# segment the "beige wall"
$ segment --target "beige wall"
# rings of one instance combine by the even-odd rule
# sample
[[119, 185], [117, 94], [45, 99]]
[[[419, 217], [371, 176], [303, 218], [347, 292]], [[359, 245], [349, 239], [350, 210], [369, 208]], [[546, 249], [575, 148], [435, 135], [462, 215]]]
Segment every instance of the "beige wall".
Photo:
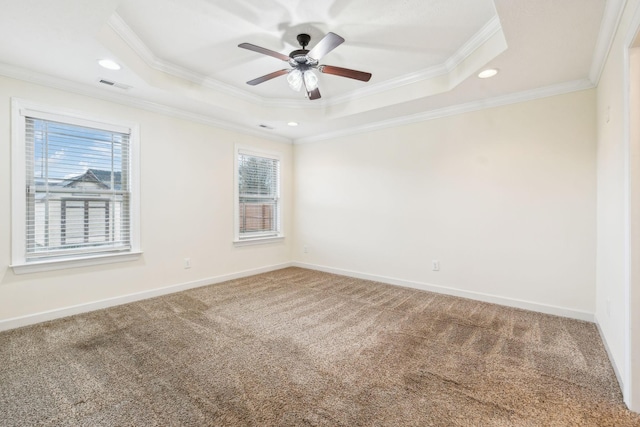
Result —
[[[233, 187], [234, 143], [280, 152], [282, 156], [284, 218], [291, 218], [292, 146], [170, 117], [6, 78], [0, 79], [0, 321], [104, 300], [175, 285], [207, 281], [222, 276], [280, 265], [290, 261], [291, 221], [285, 221], [285, 240], [281, 243], [240, 247], [233, 247]], [[10, 96], [50, 106], [80, 111], [94, 116], [139, 123], [141, 136], [141, 234], [143, 257], [138, 261], [15, 276], [10, 266], [10, 192]], [[191, 258], [192, 269], [183, 269], [184, 257]]]
[[[318, 268], [368, 275], [393, 282], [458, 294], [582, 318], [592, 318], [595, 299], [596, 164], [595, 89], [553, 97], [322, 142], [296, 145], [294, 151], [295, 242], [293, 252], [295, 261]], [[440, 260], [440, 272], [432, 271], [431, 260]]]
[[[412, 284], [440, 287], [446, 292], [458, 290], [464, 295], [510, 304], [588, 319], [594, 311], [595, 203], [595, 90], [580, 92], [312, 144], [292, 146], [14, 80], [0, 78], [0, 130], [5, 142], [0, 145], [1, 178], [0, 237], [0, 321], [181, 284], [194, 283], [247, 271], [298, 262]], [[141, 261], [15, 276], [10, 268], [10, 157], [9, 100], [12, 96], [47, 105], [84, 111], [92, 115], [137, 122], [141, 127], [142, 243], [144, 255]], [[233, 151], [235, 142], [280, 151], [283, 156], [285, 243], [243, 247], [233, 247]], [[434, 258], [442, 263], [440, 272], [430, 271]], [[191, 257], [192, 269], [183, 269], [184, 257]]]

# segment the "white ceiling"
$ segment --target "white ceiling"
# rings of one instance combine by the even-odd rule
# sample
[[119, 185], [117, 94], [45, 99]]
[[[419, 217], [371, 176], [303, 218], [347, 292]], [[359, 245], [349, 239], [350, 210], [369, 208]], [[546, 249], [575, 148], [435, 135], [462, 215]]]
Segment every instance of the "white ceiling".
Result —
[[[88, 2], [84, 0], [0, 0], [0, 74], [41, 83], [277, 139], [306, 141], [494, 105], [590, 87], [596, 83], [624, 0], [316, 0], [105, 0]], [[300, 33], [311, 34], [310, 49], [330, 30], [347, 40], [323, 58], [320, 63], [370, 72], [373, 76], [369, 83], [325, 74], [319, 76], [322, 99], [311, 101], [288, 88], [284, 75], [254, 87], [245, 82], [288, 66], [275, 58], [236, 47], [239, 43], [247, 42], [286, 54], [297, 48], [296, 36]], [[96, 62], [101, 58], [111, 58], [123, 66], [119, 71], [104, 70]], [[500, 74], [490, 80], [477, 79], [476, 73], [486, 67], [499, 68]], [[117, 82], [125, 88], [109, 87], [97, 82], [101, 79]], [[286, 125], [290, 120], [301, 123], [296, 129]]]

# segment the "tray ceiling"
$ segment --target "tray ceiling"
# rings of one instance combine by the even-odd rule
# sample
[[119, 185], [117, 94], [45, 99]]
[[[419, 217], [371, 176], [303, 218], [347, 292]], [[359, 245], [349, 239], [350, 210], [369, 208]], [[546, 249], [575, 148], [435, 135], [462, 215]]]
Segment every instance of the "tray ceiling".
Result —
[[[296, 0], [242, 0], [231, 2], [204, 0], [104, 0], [100, 2], [24, 0], [4, 3], [0, 24], [0, 73], [190, 118], [277, 139], [306, 141], [439, 114], [464, 106], [478, 105], [538, 91], [541, 95], [589, 87], [594, 85], [621, 2], [598, 0], [408, 0], [393, 2], [378, 0], [338, 0], [319, 2]], [[238, 43], [247, 42], [286, 54], [299, 47], [295, 37], [301, 33], [311, 34], [310, 49], [330, 30], [347, 40], [323, 58], [320, 63], [370, 72], [374, 75], [369, 83], [319, 73], [320, 100], [310, 101], [288, 87], [285, 76], [255, 86], [247, 86], [246, 81], [287, 67], [286, 62], [237, 47]], [[490, 80], [477, 79], [476, 73], [486, 67], [499, 68], [500, 74]], [[97, 65], [98, 59], [111, 58], [123, 67], [117, 71], [106, 70]], [[102, 78], [119, 84], [115, 87], [98, 83]], [[294, 129], [285, 125], [292, 120], [301, 124]]]

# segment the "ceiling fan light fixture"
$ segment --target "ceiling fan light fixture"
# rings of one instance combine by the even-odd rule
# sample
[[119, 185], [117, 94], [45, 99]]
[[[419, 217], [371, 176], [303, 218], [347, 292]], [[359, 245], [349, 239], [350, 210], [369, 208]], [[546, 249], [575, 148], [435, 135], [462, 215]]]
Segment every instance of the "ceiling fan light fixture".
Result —
[[318, 78], [314, 72], [310, 70], [308, 70], [304, 72], [303, 77], [304, 75], [304, 80], [307, 90], [310, 91], [315, 90], [318, 86]]
[[296, 91], [300, 91], [302, 86], [303, 78], [302, 73], [301, 71], [297, 69], [293, 69], [288, 73], [287, 77], [287, 81], [291, 89], [295, 90]]
[[370, 80], [372, 76], [370, 73], [339, 67], [318, 64], [322, 58], [345, 41], [342, 37], [329, 31], [310, 51], [306, 49], [311, 37], [305, 33], [299, 34], [297, 39], [302, 48], [292, 51], [288, 56], [278, 52], [249, 43], [240, 43], [238, 47], [249, 50], [278, 59], [287, 63], [292, 69], [282, 69], [248, 81], [246, 83], [253, 86], [263, 83], [280, 76], [286, 75], [288, 84], [293, 91], [300, 91], [304, 83], [306, 97], [310, 100], [316, 100], [321, 98], [320, 91], [318, 87], [319, 79], [314, 70], [324, 73], [366, 82]]

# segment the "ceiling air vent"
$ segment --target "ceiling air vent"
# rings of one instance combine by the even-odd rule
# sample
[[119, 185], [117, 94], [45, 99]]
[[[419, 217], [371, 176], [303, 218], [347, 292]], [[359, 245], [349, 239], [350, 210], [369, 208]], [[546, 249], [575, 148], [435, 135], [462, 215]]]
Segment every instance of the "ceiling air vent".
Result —
[[118, 89], [128, 90], [132, 87], [121, 83], [119, 83], [104, 79], [99, 79], [98, 82], [105, 85], [120, 88]]

